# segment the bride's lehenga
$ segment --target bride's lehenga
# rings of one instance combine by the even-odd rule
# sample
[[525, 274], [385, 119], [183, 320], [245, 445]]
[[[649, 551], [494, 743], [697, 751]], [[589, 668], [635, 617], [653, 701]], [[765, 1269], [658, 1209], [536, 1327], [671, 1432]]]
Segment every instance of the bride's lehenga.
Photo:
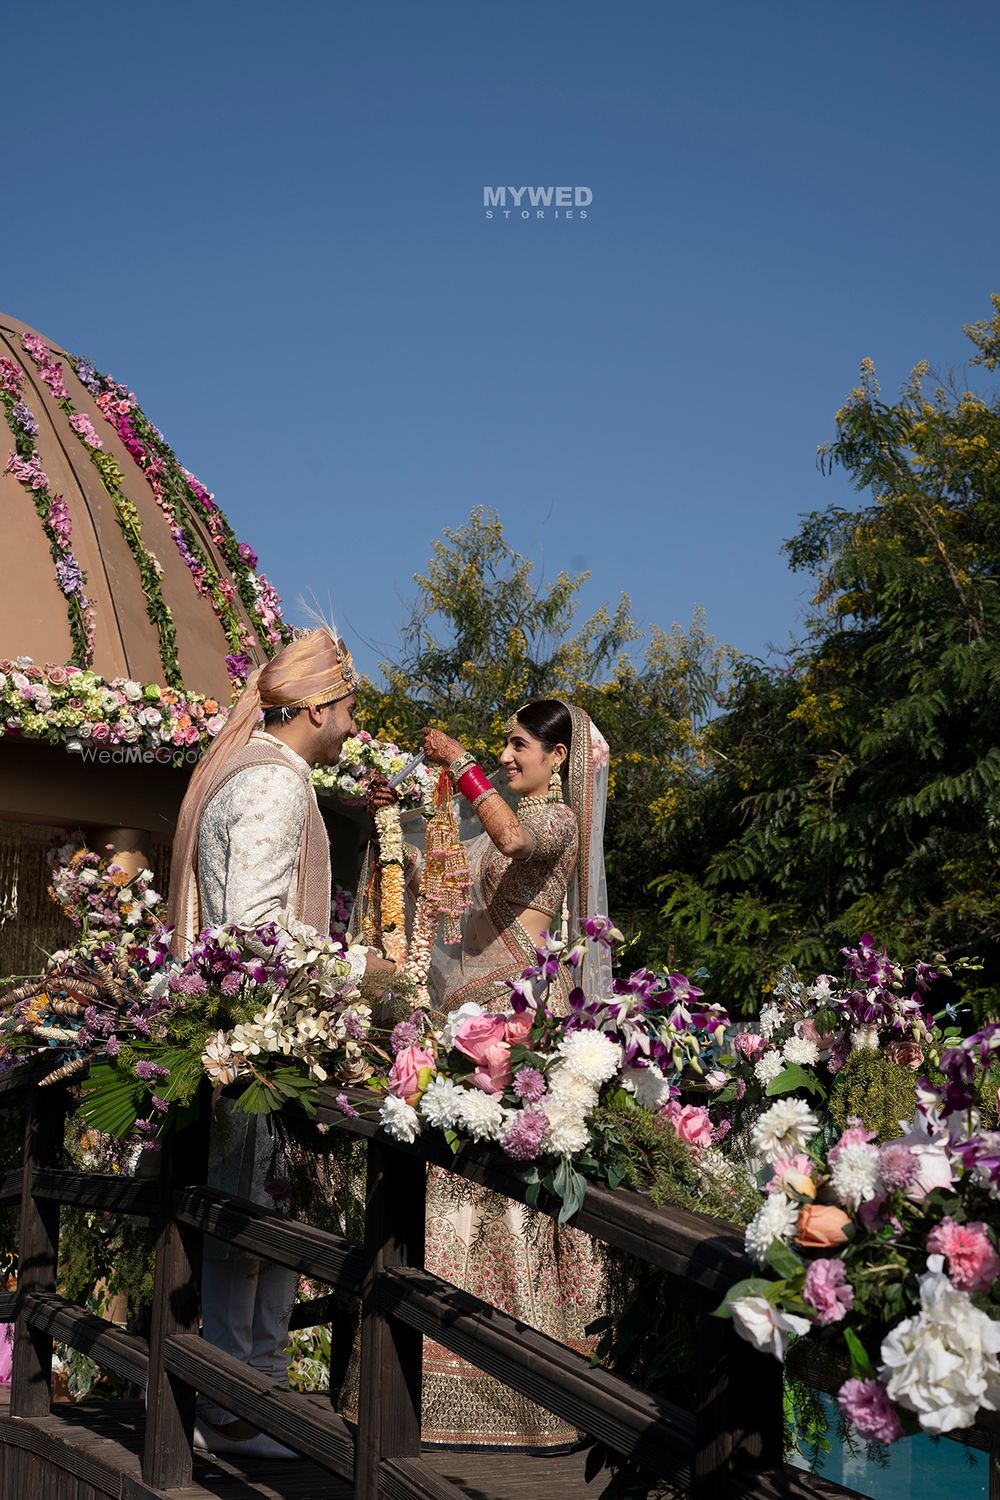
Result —
[[[433, 1168], [428, 1176], [426, 1268], [580, 1353], [592, 1352], [584, 1329], [602, 1311], [605, 1279], [592, 1239], [569, 1226], [558, 1230], [554, 1220], [446, 1172]], [[469, 847], [473, 899], [464, 920], [461, 945], [438, 950], [431, 976], [432, 996], [442, 1012], [473, 1000], [489, 1011], [508, 1010], [510, 993], [505, 984], [536, 963], [535, 944], [519, 919], [526, 907], [545, 914], [553, 931], [560, 928], [568, 889], [580, 914], [577, 868], [588, 869], [591, 856], [593, 771], [590, 721], [575, 709], [570, 784], [575, 806], [524, 798], [517, 814], [535, 838], [531, 857], [517, 862], [499, 852], [485, 833]], [[424, 1341], [422, 1432], [424, 1442], [550, 1449], [577, 1441], [578, 1430], [429, 1338]], [[563, 977], [548, 1003], [556, 1012], [565, 1009], [568, 988]], [[603, 804], [597, 834], [603, 834]]]
[[[475, 1001], [486, 1011], [510, 1010], [509, 982], [536, 963], [535, 943], [519, 919], [526, 908], [544, 913], [551, 931], [561, 928], [567, 905], [570, 920], [606, 908], [602, 846], [607, 777], [607, 745], [583, 712], [568, 704], [573, 723], [568, 782], [571, 803], [523, 798], [517, 815], [534, 837], [533, 854], [521, 861], [504, 856], [484, 833], [467, 845], [473, 886], [459, 944], [436, 946], [428, 984], [438, 1021], [465, 1002]], [[571, 1227], [557, 1228], [554, 1220], [444, 1170], [430, 1168], [427, 1178], [426, 1269], [570, 1348], [589, 1355], [593, 1347], [584, 1330], [604, 1309], [604, 1275], [594, 1241]], [[422, 1436], [425, 1443], [547, 1450], [576, 1442], [578, 1430], [429, 1338], [424, 1338]], [[357, 1396], [357, 1347], [341, 1408], [351, 1416]], [[596, 949], [587, 961], [595, 967], [583, 976], [584, 987], [610, 978]], [[547, 1003], [557, 1013], [567, 1008], [568, 985], [562, 973]]]

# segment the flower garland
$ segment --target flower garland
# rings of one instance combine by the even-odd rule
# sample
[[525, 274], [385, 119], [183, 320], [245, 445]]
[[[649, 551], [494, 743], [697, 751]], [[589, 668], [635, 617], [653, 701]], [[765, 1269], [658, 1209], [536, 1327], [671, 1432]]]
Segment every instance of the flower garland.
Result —
[[377, 838], [380, 887], [381, 934], [386, 957], [401, 965], [405, 963], [407, 952], [404, 888], [404, 850], [398, 803], [375, 810], [374, 817]]
[[134, 415], [136, 408], [134, 396], [121, 390], [103, 390], [97, 385], [96, 402], [106, 420], [114, 427], [126, 448], [144, 473], [158, 506], [166, 519], [179, 554], [190, 572], [197, 591], [211, 603], [214, 612], [222, 624], [233, 652], [242, 652], [251, 642], [249, 631], [234, 608], [235, 592], [231, 584], [221, 577], [176, 506], [172, 492], [175, 482], [165, 463], [136, 432]]
[[32, 334], [23, 334], [22, 347], [38, 368], [39, 377], [49, 388], [60, 407], [70, 417], [70, 425], [96, 468], [116, 514], [122, 532], [139, 573], [146, 600], [147, 614], [157, 633], [161, 659], [167, 684], [178, 689], [184, 688], [177, 653], [176, 634], [172, 614], [163, 597], [160, 581], [162, 569], [156, 557], [143, 543], [140, 513], [121, 488], [124, 477], [111, 455], [103, 451], [103, 446], [88, 419], [76, 421], [82, 414], [77, 413], [69, 395], [61, 365], [41, 338]]
[[0, 660], [0, 735], [36, 737], [88, 756], [110, 749], [125, 757], [143, 755], [158, 761], [180, 765], [207, 747], [225, 724], [226, 711], [215, 699], [118, 677], [110, 679], [75, 665], [35, 664], [29, 656]]
[[427, 1006], [429, 1002], [426, 983], [439, 922], [444, 919], [444, 939], [447, 944], [461, 940], [460, 919], [468, 904], [471, 879], [468, 858], [460, 840], [453, 808], [454, 788], [450, 774], [444, 769], [439, 776], [434, 790], [433, 813], [428, 825], [425, 843], [424, 866], [406, 965], [406, 973], [417, 985], [414, 1006]]
[[[249, 545], [238, 541], [224, 513], [214, 504], [214, 497], [179, 461], [159, 430], [145, 417], [134, 395], [107, 375], [100, 375], [88, 360], [70, 356], [77, 376], [97, 401], [106, 419], [113, 425], [127, 448], [146, 473], [157, 499], [171, 523], [175, 542], [182, 557], [197, 581], [201, 568], [206, 570], [201, 577], [217, 610], [232, 605], [232, 586], [211, 569], [218, 583], [214, 587], [209, 580], [210, 563], [194, 538], [185, 516], [192, 505], [206, 521], [213, 543], [231, 571], [239, 595], [265, 648], [271, 652], [290, 639], [290, 634], [281, 617], [281, 601], [274, 588], [258, 568], [257, 556]], [[221, 619], [243, 625], [231, 610]]]
[[22, 371], [8, 358], [0, 358], [0, 393], [8, 424], [14, 437], [16, 450], [11, 452], [5, 470], [13, 474], [29, 492], [45, 533], [56, 568], [57, 583], [67, 601], [68, 620], [73, 653], [86, 667], [94, 659], [95, 613], [85, 591], [87, 578], [71, 550], [72, 524], [66, 502], [61, 495], [53, 495], [33, 442], [38, 430], [37, 418], [21, 397]]

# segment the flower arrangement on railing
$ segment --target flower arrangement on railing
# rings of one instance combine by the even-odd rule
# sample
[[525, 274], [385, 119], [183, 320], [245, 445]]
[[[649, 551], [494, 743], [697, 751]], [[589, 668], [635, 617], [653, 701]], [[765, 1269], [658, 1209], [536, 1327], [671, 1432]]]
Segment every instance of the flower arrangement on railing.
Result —
[[253, 1113], [272, 1113], [292, 1105], [311, 1110], [317, 1086], [331, 1078], [358, 1083], [370, 1074], [362, 1049], [370, 1028], [370, 1008], [360, 1001], [352, 963], [338, 939], [320, 939], [307, 929], [270, 923], [258, 928], [220, 927], [201, 932], [184, 963], [167, 957], [170, 929], [162, 926], [127, 967], [119, 949], [108, 962], [77, 950], [55, 964], [42, 978], [14, 988], [0, 1002], [5, 1053], [21, 1059], [43, 1046], [56, 1048], [65, 1061], [50, 1081], [90, 1069], [79, 1098], [78, 1111], [92, 1128], [114, 1137], [138, 1137], [149, 1146], [172, 1115], [189, 1107], [203, 1076], [218, 1090], [236, 1085], [235, 1107]]
[[[763, 1272], [731, 1289], [721, 1310], [747, 1340], [783, 1359], [789, 1341], [806, 1335], [840, 1345], [852, 1369], [838, 1394], [840, 1409], [862, 1438], [882, 1444], [921, 1429], [936, 1434], [970, 1426], [980, 1408], [996, 1410], [1000, 1399], [1000, 1262], [996, 1201], [1000, 1193], [1000, 1131], [982, 1126], [987, 1111], [995, 1124], [1000, 1028], [992, 1027], [963, 1042], [926, 1008], [927, 992], [943, 965], [918, 964], [909, 977], [865, 936], [857, 949], [845, 950], [849, 970], [843, 987], [825, 976], [808, 988], [786, 975], [782, 994], [761, 1013], [761, 1034], [737, 1041], [740, 1075], [719, 1094], [749, 1098], [745, 1074], [749, 1066], [763, 1092], [735, 1125], [761, 1165], [762, 1203], [746, 1228], [747, 1250]], [[773, 1053], [780, 1059], [759, 1073], [759, 1063]], [[801, 1086], [816, 1102], [791, 1096]]]
[[107, 679], [94, 672], [74, 665], [37, 664], [25, 656], [0, 660], [0, 734], [40, 738], [74, 752], [134, 747], [134, 754], [169, 763], [182, 764], [186, 752], [204, 750], [223, 726], [227, 711], [213, 698], [122, 678]]
[[718, 1044], [729, 1018], [720, 1006], [703, 1002], [702, 992], [680, 973], [662, 978], [644, 969], [614, 983], [612, 995], [589, 999], [577, 985], [569, 993], [569, 1015], [558, 1015], [552, 1007], [560, 969], [577, 977], [588, 941], [610, 946], [621, 938], [606, 917], [588, 918], [584, 936], [571, 948], [546, 935], [536, 952], [537, 962], [511, 987], [510, 1011], [489, 1014], [475, 1001], [461, 1005], [437, 1028], [423, 1011], [397, 1024], [390, 1039], [394, 1056], [380, 1118], [389, 1136], [411, 1142], [425, 1129], [441, 1130], [455, 1151], [466, 1141], [495, 1143], [518, 1168], [528, 1186], [528, 1201], [535, 1204], [544, 1190], [561, 1200], [560, 1223], [570, 1218], [582, 1204], [587, 1177], [616, 1186], [626, 1179], [629, 1147], [614, 1117], [646, 1112], [696, 1149], [710, 1146], [715, 1134], [706, 1109], [678, 1103], [679, 1090], [670, 1075], [701, 1071], [708, 1047]]
[[165, 900], [153, 887], [154, 874], [147, 868], [131, 876], [121, 865], [86, 848], [80, 835], [50, 852], [50, 896], [80, 935], [73, 954], [109, 960], [121, 950], [127, 961], [144, 961], [150, 944], [161, 940]]

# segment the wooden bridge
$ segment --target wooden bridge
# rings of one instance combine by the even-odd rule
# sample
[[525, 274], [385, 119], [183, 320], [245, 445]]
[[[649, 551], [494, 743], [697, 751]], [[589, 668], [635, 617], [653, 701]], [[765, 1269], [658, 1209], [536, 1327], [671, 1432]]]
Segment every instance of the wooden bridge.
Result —
[[[63, 1170], [63, 1136], [68, 1097], [61, 1084], [41, 1089], [22, 1073], [0, 1083], [0, 1108], [25, 1107], [24, 1168], [0, 1178], [0, 1206], [20, 1205], [18, 1288], [0, 1299], [0, 1320], [16, 1322], [9, 1414], [0, 1414], [0, 1500], [95, 1500], [99, 1497], [248, 1500], [527, 1500], [543, 1492], [549, 1500], [599, 1495], [608, 1474], [586, 1485], [583, 1453], [547, 1455], [420, 1449], [421, 1341], [428, 1336], [622, 1454], [632, 1457], [661, 1482], [660, 1493], [699, 1500], [807, 1500], [855, 1493], [784, 1467], [782, 1455], [782, 1383], [780, 1365], [737, 1338], [728, 1322], [708, 1316], [728, 1287], [749, 1273], [739, 1230], [718, 1220], [654, 1206], [637, 1194], [591, 1187], [575, 1223], [588, 1234], [687, 1283], [697, 1301], [695, 1370], [687, 1403], [678, 1406], [603, 1368], [423, 1269], [425, 1170], [430, 1162], [522, 1202], [524, 1190], [499, 1153], [479, 1148], [453, 1156], [444, 1142], [391, 1143], [369, 1118], [346, 1119], [333, 1103], [335, 1089], [322, 1090], [318, 1120], [368, 1140], [364, 1243], [354, 1242], [204, 1186], [208, 1116], [163, 1144], [158, 1181]], [[207, 1233], [361, 1300], [361, 1398], [356, 1429], [334, 1409], [328, 1396], [293, 1393], [203, 1341], [198, 1330], [200, 1242]], [[60, 1206], [111, 1213], [156, 1226], [156, 1266], [149, 1342], [57, 1295]], [[203, 1393], [303, 1455], [302, 1463], [224, 1459], [191, 1452], [195, 1392]], [[53, 1341], [80, 1351], [145, 1392], [145, 1402], [50, 1403]], [[332, 1296], [296, 1307], [296, 1325], [313, 1326], [332, 1319]], [[975, 1445], [994, 1448], [996, 1434], [973, 1434]], [[347, 1091], [355, 1104], [371, 1104], [371, 1095]], [[999, 1500], [993, 1463], [990, 1500]]]

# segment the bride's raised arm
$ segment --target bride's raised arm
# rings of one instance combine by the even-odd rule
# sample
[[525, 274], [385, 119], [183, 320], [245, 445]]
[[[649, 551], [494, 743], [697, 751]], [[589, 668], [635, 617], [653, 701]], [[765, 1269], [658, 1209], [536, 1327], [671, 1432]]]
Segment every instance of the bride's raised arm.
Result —
[[476, 763], [473, 755], [456, 740], [437, 729], [425, 728], [424, 733], [424, 754], [428, 763], [444, 766], [448, 769], [459, 790], [476, 813], [484, 830], [501, 853], [514, 859], [528, 859], [534, 851], [535, 837], [502, 798]]

